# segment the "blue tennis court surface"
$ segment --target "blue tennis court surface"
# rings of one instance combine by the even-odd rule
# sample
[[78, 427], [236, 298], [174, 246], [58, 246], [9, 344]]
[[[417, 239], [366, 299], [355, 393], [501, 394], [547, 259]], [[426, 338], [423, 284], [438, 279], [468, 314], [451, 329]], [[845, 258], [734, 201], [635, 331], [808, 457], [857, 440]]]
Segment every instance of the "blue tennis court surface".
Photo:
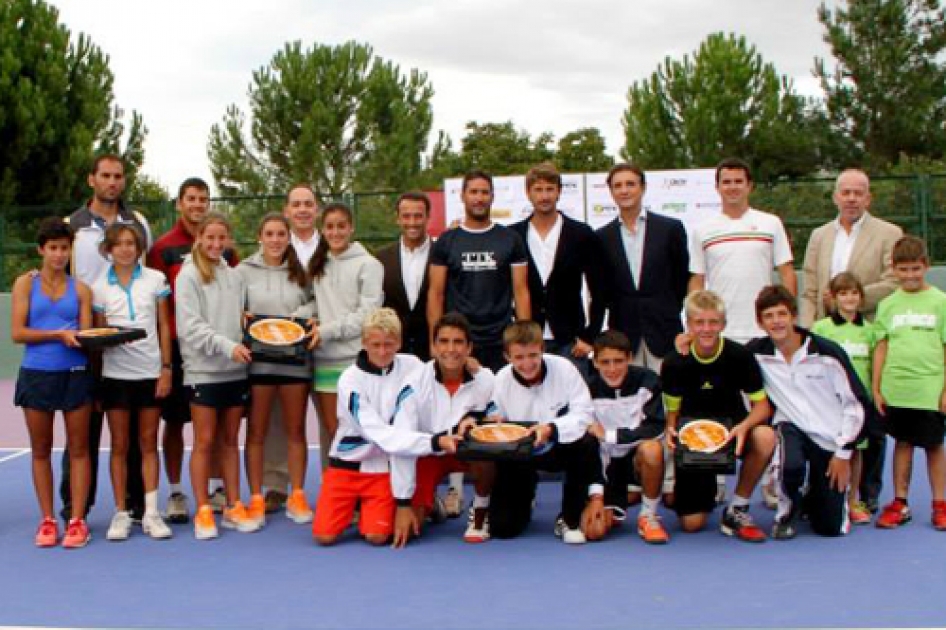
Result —
[[[138, 532], [126, 543], [104, 541], [112, 503], [108, 481], [100, 486], [97, 506], [90, 519], [94, 540], [84, 550], [36, 549], [31, 542], [39, 518], [30, 480], [30, 457], [26, 454], [0, 463], [0, 594], [0, 626], [190, 628], [493, 628], [881, 627], [943, 626], [946, 622], [946, 535], [930, 528], [925, 472], [915, 472], [914, 523], [893, 532], [863, 526], [844, 539], [820, 539], [803, 528], [797, 540], [751, 545], [723, 537], [715, 527], [696, 535], [681, 535], [671, 514], [665, 518], [673, 538], [669, 546], [651, 547], [641, 542], [628, 524], [604, 542], [567, 548], [550, 534], [559, 499], [557, 482], [542, 483], [533, 527], [521, 539], [474, 546], [461, 542], [464, 524], [459, 519], [427, 530], [424, 538], [401, 551], [369, 547], [352, 536], [334, 548], [316, 548], [306, 526], [296, 526], [277, 514], [260, 534], [240, 534], [223, 529], [220, 540], [196, 542], [188, 526], [175, 527], [175, 539], [155, 542]], [[773, 513], [755, 504], [753, 514], [768, 529]], [[21, 451], [0, 451], [0, 460]], [[310, 497], [318, 484], [312, 473]]]

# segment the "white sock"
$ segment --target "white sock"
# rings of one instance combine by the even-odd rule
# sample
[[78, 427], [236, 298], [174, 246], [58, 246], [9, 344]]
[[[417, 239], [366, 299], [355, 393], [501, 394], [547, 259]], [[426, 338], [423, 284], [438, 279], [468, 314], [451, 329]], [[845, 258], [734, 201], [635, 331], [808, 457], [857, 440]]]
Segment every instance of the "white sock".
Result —
[[652, 515], [656, 514], [659, 498], [650, 498], [646, 496], [642, 496], [640, 515]]
[[462, 498], [463, 492], [463, 488], [464, 472], [457, 472], [449, 474], [449, 484], [450, 488], [455, 490]]
[[473, 505], [474, 509], [484, 509], [489, 507], [490, 503], [490, 496], [482, 497], [478, 495], [474, 495], [473, 501]]
[[157, 489], [153, 491], [147, 492], [145, 494], [145, 514], [154, 514], [158, 513], [158, 494]]
[[175, 494], [181, 494], [183, 493], [181, 483], [179, 482], [177, 483], [171, 483], [170, 486], [170, 492], [172, 495]]
[[212, 494], [218, 490], [222, 490], [224, 487], [223, 481], [220, 479], [213, 478], [209, 480], [209, 493]]
[[736, 509], [743, 509], [748, 507], [750, 503], [749, 499], [736, 494], [734, 494], [731, 502], [729, 507]]

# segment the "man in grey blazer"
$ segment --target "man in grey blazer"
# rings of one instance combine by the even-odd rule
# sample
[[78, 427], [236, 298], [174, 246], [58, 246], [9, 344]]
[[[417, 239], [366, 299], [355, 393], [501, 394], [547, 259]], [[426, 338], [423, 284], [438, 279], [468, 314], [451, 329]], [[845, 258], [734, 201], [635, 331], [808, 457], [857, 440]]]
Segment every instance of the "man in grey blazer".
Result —
[[829, 314], [832, 306], [827, 291], [827, 285], [834, 276], [843, 271], [853, 272], [865, 287], [864, 315], [871, 320], [879, 302], [897, 288], [890, 264], [890, 255], [893, 245], [902, 235], [901, 228], [871, 215], [868, 211], [871, 200], [868, 176], [861, 170], [847, 169], [838, 176], [833, 197], [839, 213], [836, 219], [816, 229], [809, 240], [803, 264], [804, 288], [800, 302], [800, 324], [806, 327]]
[[[804, 288], [800, 302], [800, 324], [806, 327], [830, 313], [833, 306], [826, 287], [834, 276], [843, 271], [849, 271], [855, 274], [864, 286], [865, 294], [864, 315], [872, 320], [878, 303], [897, 288], [891, 267], [891, 251], [895, 242], [902, 236], [902, 228], [868, 214], [871, 200], [868, 175], [857, 169], [847, 169], [838, 176], [833, 197], [839, 213], [836, 219], [816, 229], [811, 235], [804, 260]], [[868, 447], [863, 456], [863, 469], [860, 486], [860, 497], [871, 511], [875, 512], [881, 488], [886, 438], [880, 431], [869, 431]]]

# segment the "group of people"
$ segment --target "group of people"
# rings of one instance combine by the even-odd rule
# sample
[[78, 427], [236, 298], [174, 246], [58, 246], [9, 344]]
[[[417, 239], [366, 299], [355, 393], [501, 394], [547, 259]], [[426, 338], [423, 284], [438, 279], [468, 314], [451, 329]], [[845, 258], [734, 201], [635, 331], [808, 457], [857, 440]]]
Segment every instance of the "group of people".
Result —
[[[37, 238], [42, 267], [18, 278], [13, 289], [12, 337], [26, 346], [15, 395], [30, 430], [34, 481], [42, 517], [35, 539], [38, 546], [82, 547], [91, 539], [85, 516], [95, 500], [98, 445], [105, 412], [111, 437], [110, 468], [115, 508], [106, 539], [126, 540], [137, 521], [152, 538], [170, 538], [173, 524], [192, 518], [181, 482], [186, 422], [194, 427], [190, 468], [195, 538], [217, 538], [219, 525], [242, 532], [258, 531], [274, 511], [311, 527], [317, 544], [334, 544], [353, 523], [371, 544], [405, 545], [430, 523], [465, 512], [463, 476], [474, 485], [464, 540], [473, 543], [518, 536], [530, 525], [540, 471], [563, 472], [561, 509], [553, 531], [567, 544], [602, 539], [638, 503], [637, 532], [649, 544], [671, 539], [657, 508], [662, 499], [686, 533], [703, 529], [717, 504], [725, 502], [719, 529], [749, 543], [767, 539], [747, 509], [758, 484], [776, 513], [771, 538], [793, 539], [803, 513], [817, 534], [835, 536], [874, 519], [881, 485], [886, 434], [894, 437], [894, 498], [875, 521], [887, 529], [909, 522], [908, 492], [914, 449], [926, 450], [933, 498], [932, 526], [946, 530], [944, 450], [946, 295], [924, 282], [929, 263], [924, 242], [869, 214], [869, 179], [858, 169], [840, 173], [834, 195], [839, 218], [813, 232], [804, 260], [804, 290], [799, 298], [790, 241], [778, 216], [750, 208], [751, 170], [739, 159], [722, 160], [715, 172], [723, 212], [691, 227], [644, 209], [645, 171], [630, 163], [615, 165], [606, 180], [620, 215], [597, 232], [557, 210], [562, 178], [552, 164], [537, 165], [525, 176], [532, 216], [507, 228], [492, 221], [493, 178], [480, 170], [465, 174], [461, 192], [465, 218], [433, 242], [427, 233], [431, 202], [423, 193], [404, 193], [395, 206], [400, 239], [374, 256], [354, 239], [354, 216], [345, 204], [320, 205], [310, 185], [293, 186], [281, 212], [264, 215], [257, 228], [259, 250], [240, 262], [227, 217], [209, 210], [208, 185], [196, 178], [183, 181], [176, 201], [180, 217], [170, 232], [153, 241], [146, 219], [123, 205], [124, 169], [118, 156], [96, 158], [89, 179], [93, 198], [68, 218], [43, 221]], [[675, 464], [679, 428], [699, 417], [723, 420], [740, 464], [732, 497], [716, 473]], [[273, 363], [253, 354], [245, 341], [245, 328], [257, 315], [306, 321], [305, 354], [295, 363]], [[475, 426], [500, 422], [524, 425], [533, 439], [531, 458], [473, 462], [456, 456], [461, 443]], [[313, 509], [305, 485], [308, 451], [306, 412], [310, 394], [318, 416], [323, 477]], [[60, 491], [66, 528], [61, 538], [54, 507], [51, 447], [55, 412], [65, 417], [67, 440]], [[145, 337], [93, 353], [81, 349], [81, 331], [94, 326], [141, 328]], [[165, 468], [171, 491], [163, 513], [158, 509], [160, 419]], [[241, 491], [240, 432], [245, 417], [246, 502]], [[436, 488], [448, 478], [450, 488], [442, 498]]]

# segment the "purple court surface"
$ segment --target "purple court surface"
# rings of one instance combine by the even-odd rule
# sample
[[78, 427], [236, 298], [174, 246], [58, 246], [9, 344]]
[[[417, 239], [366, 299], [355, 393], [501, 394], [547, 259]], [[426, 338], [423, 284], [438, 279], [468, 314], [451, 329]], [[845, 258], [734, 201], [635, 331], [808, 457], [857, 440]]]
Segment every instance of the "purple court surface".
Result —
[[[137, 531], [127, 543], [108, 543], [103, 536], [112, 512], [110, 487], [104, 476], [90, 521], [94, 537], [87, 549], [36, 549], [31, 542], [38, 519], [20, 413], [9, 405], [13, 391], [7, 381], [0, 386], [0, 497], [0, 626], [163, 628], [642, 628], [922, 627], [946, 625], [946, 533], [934, 532], [929, 523], [929, 493], [924, 469], [915, 471], [912, 499], [914, 522], [894, 532], [862, 526], [841, 540], [814, 537], [803, 524], [797, 540], [753, 545], [722, 537], [715, 518], [705, 533], [682, 535], [672, 514], [663, 513], [672, 537], [670, 545], [651, 547], [639, 540], [629, 522], [604, 542], [569, 548], [551, 534], [559, 493], [557, 482], [542, 483], [532, 527], [519, 539], [468, 546], [461, 539], [464, 523], [457, 519], [429, 529], [406, 549], [371, 548], [351, 535], [333, 549], [314, 546], [308, 529], [275, 514], [262, 532], [242, 535], [225, 529], [216, 541], [196, 542], [188, 526], [176, 526], [172, 541], [152, 541]], [[773, 514], [754, 502], [753, 514], [767, 530]], [[317, 473], [312, 469], [308, 485], [311, 498], [318, 489]]]

